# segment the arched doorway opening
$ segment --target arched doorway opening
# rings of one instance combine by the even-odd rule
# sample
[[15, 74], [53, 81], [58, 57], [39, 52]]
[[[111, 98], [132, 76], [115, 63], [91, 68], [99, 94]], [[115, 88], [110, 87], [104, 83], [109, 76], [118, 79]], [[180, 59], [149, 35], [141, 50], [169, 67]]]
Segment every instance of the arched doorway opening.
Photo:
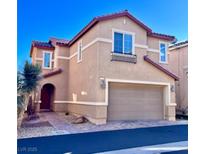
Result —
[[46, 84], [42, 87], [41, 92], [41, 102], [40, 107], [41, 111], [52, 111], [52, 107], [54, 99], [55, 89], [54, 85], [53, 85], [49, 83], [50, 84]]

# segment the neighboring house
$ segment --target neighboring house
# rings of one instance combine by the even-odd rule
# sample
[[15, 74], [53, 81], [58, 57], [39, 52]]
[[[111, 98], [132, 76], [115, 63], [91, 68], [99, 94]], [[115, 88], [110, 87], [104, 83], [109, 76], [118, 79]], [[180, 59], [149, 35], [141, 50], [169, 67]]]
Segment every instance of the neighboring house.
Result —
[[96, 17], [72, 39], [70, 41], [52, 38], [47, 42], [39, 42], [33, 41], [32, 44], [30, 54], [33, 63], [37, 63], [42, 65], [44, 79], [41, 82], [41, 86], [37, 95], [38, 101], [36, 101], [39, 110], [49, 110], [62, 112], [67, 112], [78, 115], [82, 115], [86, 117], [92, 122], [96, 124], [104, 124], [108, 120], [127, 120], [150, 119], [160, 119], [175, 120], [175, 110], [176, 104], [174, 86], [178, 77], [163, 67], [168, 64], [168, 59], [167, 55], [169, 43], [174, 41], [176, 37], [152, 32], [152, 30], [130, 14], [127, 10], [119, 13]]
[[179, 81], [177, 82], [176, 83], [176, 95], [177, 109], [183, 111], [188, 112], [188, 41], [183, 41], [185, 42], [180, 42], [170, 46], [168, 54], [169, 54], [169, 69], [179, 77]]

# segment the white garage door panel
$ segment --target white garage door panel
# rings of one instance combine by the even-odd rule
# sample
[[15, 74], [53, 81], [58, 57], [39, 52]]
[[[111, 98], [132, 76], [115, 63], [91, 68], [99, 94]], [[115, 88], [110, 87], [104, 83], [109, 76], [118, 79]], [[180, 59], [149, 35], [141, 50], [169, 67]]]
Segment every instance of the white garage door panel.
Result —
[[109, 86], [109, 91], [108, 116], [108, 120], [138, 120], [143, 119], [141, 120], [148, 119], [162, 119], [163, 117], [163, 91], [161, 86], [147, 85], [132, 84], [122, 83], [110, 83]]

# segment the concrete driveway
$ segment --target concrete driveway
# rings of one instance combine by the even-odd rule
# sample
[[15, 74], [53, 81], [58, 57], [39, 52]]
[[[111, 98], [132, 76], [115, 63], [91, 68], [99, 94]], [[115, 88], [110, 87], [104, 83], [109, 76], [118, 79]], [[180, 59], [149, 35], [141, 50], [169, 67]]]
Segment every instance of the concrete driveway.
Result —
[[55, 135], [72, 134], [90, 132], [102, 131], [117, 130], [125, 129], [140, 128], [144, 128], [162, 126], [167, 126], [176, 125], [187, 124], [187, 120], [181, 120], [173, 122], [167, 121], [166, 120], [144, 121], [139, 120], [137, 121], [118, 121], [108, 122], [107, 124], [103, 125], [96, 125], [89, 122], [88, 122], [81, 124], [72, 124], [71, 122], [75, 117], [71, 115], [67, 115], [67, 117], [64, 113], [46, 112], [41, 112], [43, 113], [39, 113], [40, 119], [29, 121], [24, 121], [22, 126], [23, 127], [18, 130], [18, 138], [28, 138], [32, 137], [49, 136]]

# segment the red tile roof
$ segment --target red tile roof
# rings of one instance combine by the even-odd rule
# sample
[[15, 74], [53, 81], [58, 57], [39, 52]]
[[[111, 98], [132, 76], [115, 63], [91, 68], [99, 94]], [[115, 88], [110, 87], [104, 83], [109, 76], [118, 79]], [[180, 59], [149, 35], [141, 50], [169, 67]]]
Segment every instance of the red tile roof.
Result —
[[50, 37], [49, 40], [49, 41], [54, 42], [65, 43], [69, 43], [69, 40], [65, 39], [62, 39], [54, 37]]
[[152, 32], [147, 34], [149, 35], [147, 36], [155, 37], [156, 38], [163, 39], [169, 41], [174, 41], [175, 39], [175, 37], [170, 35], [163, 34]]
[[68, 44], [70, 41], [66, 39], [61, 39], [53, 37], [50, 37], [49, 39], [49, 43], [50, 41], [51, 43], [56, 45], [68, 47]]
[[145, 57], [144, 55], [144, 60], [152, 65], [163, 72], [176, 80], [179, 80], [179, 77], [178, 77], [174, 74], [169, 71], [158, 64], [156, 63], [152, 60], [146, 55]]
[[56, 42], [56, 45], [64, 47], [69, 47], [69, 44], [68, 43]]
[[185, 46], [183, 45], [188, 45], [188, 40], [185, 40], [187, 41], [177, 42], [176, 43], [169, 46], [169, 48], [178, 47], [183, 46], [181, 45]]
[[47, 42], [36, 41], [32, 41], [32, 45], [36, 47], [42, 47], [54, 49], [55, 48], [51, 43]]
[[32, 41], [32, 43], [30, 53], [30, 58], [32, 56], [33, 48], [34, 47], [36, 47], [42, 49], [50, 50], [54, 50], [55, 48], [50, 42], [46, 42], [36, 41]]
[[63, 46], [68, 47], [69, 40], [56, 38], [52, 37], [49, 39], [49, 42], [36, 41], [32, 41], [32, 43], [30, 52], [30, 56], [31, 58], [32, 54], [33, 47], [41, 48], [39, 49], [53, 50], [55, 49], [55, 45]]

